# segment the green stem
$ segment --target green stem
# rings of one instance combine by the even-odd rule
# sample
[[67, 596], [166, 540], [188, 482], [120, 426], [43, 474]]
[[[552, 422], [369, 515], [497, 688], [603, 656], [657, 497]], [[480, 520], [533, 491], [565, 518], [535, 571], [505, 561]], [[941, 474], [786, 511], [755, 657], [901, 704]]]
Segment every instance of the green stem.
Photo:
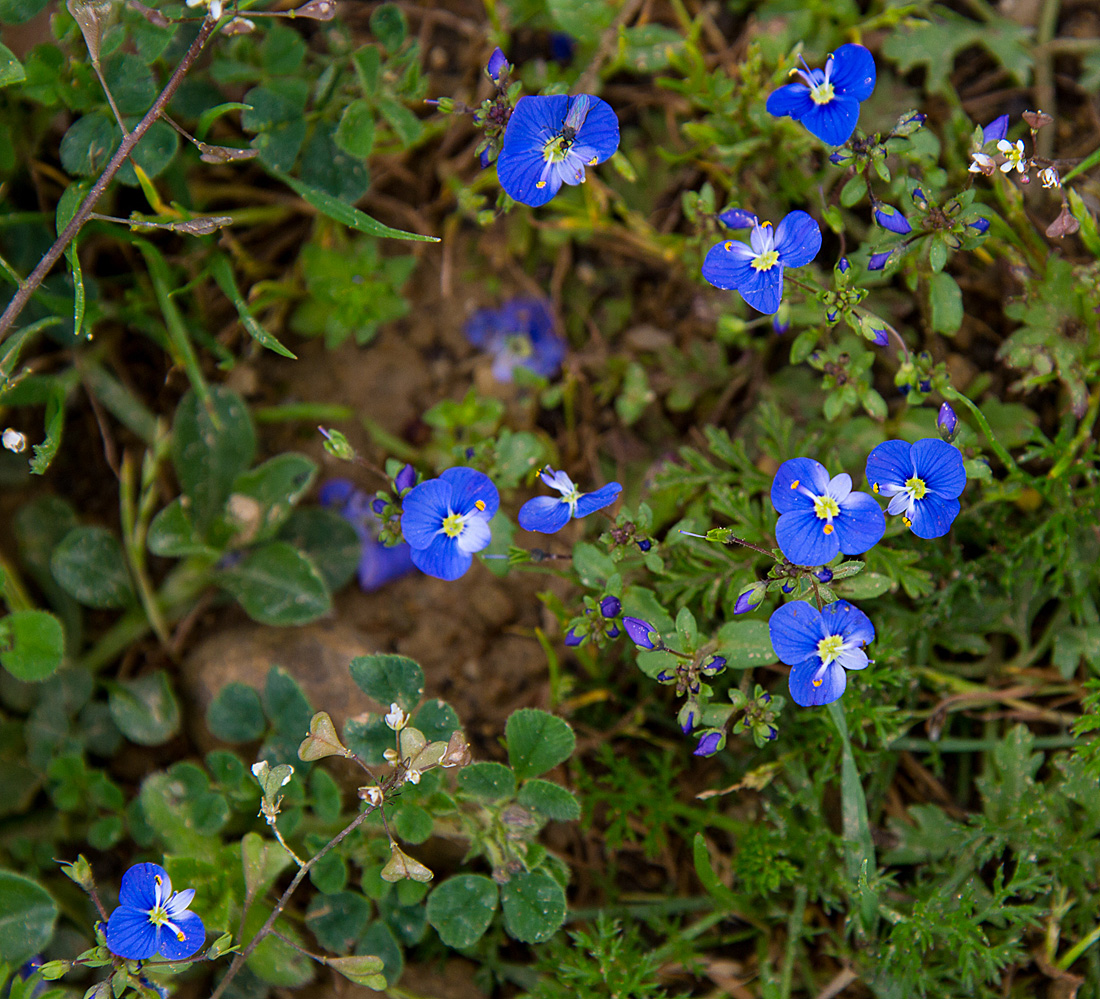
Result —
[[1097, 925], [1087, 936], [1083, 938], [1060, 958], [1057, 963], [1057, 967], [1063, 971], [1067, 971], [1078, 958], [1090, 947], [1100, 939], [1100, 925]]
[[782, 999], [789, 999], [792, 985], [793, 967], [797, 949], [802, 933], [802, 929], [807, 899], [807, 888], [801, 884], [796, 887], [794, 902], [788, 919], [787, 932], [787, 941], [780, 975], [779, 994]]
[[1100, 385], [1091, 394], [1089, 408], [1068, 448], [1058, 460], [1048, 474], [1048, 478], [1055, 479], [1064, 475], [1072, 463], [1077, 452], [1089, 440], [1100, 409]]

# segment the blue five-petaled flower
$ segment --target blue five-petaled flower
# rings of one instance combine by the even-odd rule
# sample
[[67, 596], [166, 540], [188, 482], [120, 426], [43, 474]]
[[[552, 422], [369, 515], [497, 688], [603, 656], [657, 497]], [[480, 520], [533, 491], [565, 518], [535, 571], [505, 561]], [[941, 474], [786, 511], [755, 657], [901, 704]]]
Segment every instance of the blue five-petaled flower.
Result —
[[812, 459], [801, 457], [785, 461], [778, 469], [771, 488], [771, 500], [779, 516], [776, 529], [777, 543], [785, 556], [796, 565], [815, 566], [827, 563], [840, 552], [850, 555], [866, 552], [882, 538], [885, 530], [885, 519], [880, 507], [870, 494], [852, 491], [852, 477], [845, 472], [831, 478], [823, 465]]
[[708, 250], [701, 272], [708, 283], [725, 290], [737, 290], [749, 305], [765, 314], [775, 314], [779, 309], [783, 288], [783, 269], [804, 266], [812, 261], [820, 250], [822, 239], [819, 225], [805, 212], [796, 210], [784, 217], [776, 228], [769, 222], [753, 224], [749, 245], [739, 241], [724, 241]]
[[770, 638], [776, 655], [782, 662], [793, 667], [789, 675], [789, 688], [793, 699], [801, 706], [824, 705], [836, 700], [843, 694], [846, 686], [846, 670], [861, 670], [871, 663], [863, 648], [876, 638], [873, 626], [864, 613], [847, 602], [842, 600], [828, 605], [821, 612], [805, 601], [794, 601], [783, 605], [774, 612], [769, 621]]
[[426, 574], [445, 580], [456, 580], [470, 568], [473, 554], [485, 548], [491, 541], [489, 522], [499, 507], [499, 493], [486, 474], [466, 467], [456, 467], [445, 470], [439, 478], [425, 481], [414, 487], [404, 498], [401, 520], [402, 533], [410, 546], [413, 563]]
[[923, 539], [937, 538], [946, 534], [960, 510], [959, 498], [967, 481], [961, 454], [955, 447], [938, 438], [925, 438], [911, 445], [901, 440], [886, 441], [873, 449], [867, 459], [866, 474], [874, 492], [891, 499], [886, 511], [892, 515], [901, 515], [914, 534]]
[[803, 69], [791, 70], [804, 82], [785, 85], [772, 93], [767, 99], [766, 110], [776, 117], [788, 116], [801, 123], [813, 134], [829, 145], [840, 146], [848, 141], [858, 121], [861, 103], [870, 96], [875, 86], [876, 72], [873, 57], [863, 45], [845, 43], [829, 56], [823, 69], [810, 69], [803, 60]]
[[565, 95], [521, 97], [509, 118], [497, 163], [498, 177], [505, 192], [516, 201], [535, 207], [547, 204], [564, 184], [577, 185], [584, 181], [586, 167], [602, 163], [614, 154], [619, 144], [619, 126], [614, 111], [604, 100], [591, 95], [582, 94], [571, 97]]
[[611, 482], [592, 493], [581, 493], [578, 488], [564, 471], [556, 471], [547, 465], [539, 474], [543, 482], [560, 493], [560, 497], [537, 497], [526, 502], [519, 511], [518, 518], [520, 526], [526, 530], [549, 534], [555, 533], [563, 528], [570, 519], [584, 517], [611, 504], [623, 489], [619, 482]]
[[109, 918], [106, 930], [107, 948], [117, 956], [132, 960], [143, 960], [158, 954], [169, 960], [182, 960], [194, 954], [205, 942], [205, 929], [200, 918], [188, 910], [195, 893], [193, 888], [173, 893], [171, 882], [165, 870], [157, 864], [141, 863], [130, 868], [122, 877], [118, 905]]

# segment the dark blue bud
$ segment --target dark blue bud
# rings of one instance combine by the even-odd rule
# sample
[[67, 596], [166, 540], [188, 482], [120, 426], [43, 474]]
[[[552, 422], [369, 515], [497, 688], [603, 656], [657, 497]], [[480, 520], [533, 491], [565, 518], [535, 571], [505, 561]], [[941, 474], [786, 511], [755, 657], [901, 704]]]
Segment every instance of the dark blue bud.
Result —
[[899, 211], [891, 206], [879, 203], [874, 209], [873, 214], [877, 223], [884, 228], [897, 234], [904, 235], [911, 232], [911, 227], [904, 215]]
[[376, 498], [371, 503], [371, 510], [377, 515], [381, 516], [386, 508], [386, 501], [380, 498]]
[[953, 441], [957, 435], [958, 431], [958, 419], [955, 412], [948, 402], [944, 402], [940, 407], [937, 419], [937, 426], [941, 436], [945, 441], [949, 443]]
[[562, 32], [553, 32], [550, 36], [550, 50], [551, 58], [560, 63], [567, 63], [572, 60], [574, 51], [576, 47], [576, 42], [569, 34]]
[[639, 549], [644, 553], [650, 551], [652, 544], [651, 540], [647, 539], [643, 539], [636, 542]]
[[789, 330], [790, 326], [789, 318], [783, 319], [781, 320], [778, 313], [772, 317], [773, 331], [779, 335], [785, 334]]
[[785, 583], [781, 585], [782, 592], [788, 594], [792, 592], [795, 587], [795, 583], [793, 580]]
[[599, 605], [602, 615], [607, 618], [613, 618], [618, 616], [621, 612], [621, 603], [619, 599], [612, 595], [608, 595], [601, 600]]
[[850, 266], [850, 262], [846, 257], [842, 257], [838, 262], [837, 267], [841, 273], [845, 273], [849, 270]]
[[871, 330], [874, 335], [873, 337], [873, 341], [876, 345], [885, 346], [889, 344], [889, 337], [886, 329], [877, 329], [871, 326]]
[[472, 460], [476, 453], [474, 447], [467, 447], [465, 450], [465, 456], [467, 460]]
[[411, 465], [407, 464], [396, 475], [394, 481], [394, 486], [399, 494], [415, 486], [416, 476], [415, 470]]
[[832, 581], [834, 575], [831, 569], [822, 566], [815, 574], [815, 575], [819, 581], [826, 584]]
[[920, 391], [923, 393], [927, 393], [931, 391], [931, 381], [926, 379], [920, 382], [919, 385]]
[[756, 215], [744, 209], [738, 208], [732, 208], [721, 213], [716, 217], [727, 227], [734, 230], [752, 228], [756, 225], [758, 220]]
[[726, 667], [727, 661], [726, 657], [717, 655], [713, 655], [703, 664], [701, 668], [703, 672], [709, 675], [716, 675], [723, 671]]
[[693, 754], [697, 756], [708, 756], [712, 755], [719, 750], [723, 741], [723, 734], [719, 732], [709, 732], [702, 736]]
[[767, 737], [769, 741], [775, 740], [778, 736], [778, 729], [774, 726], [769, 726], [768, 735]]
[[623, 618], [623, 626], [629, 638], [640, 648], [651, 650], [658, 647], [649, 636], [658, 629], [644, 619], [628, 616]]
[[848, 161], [851, 157], [850, 154], [839, 151], [836, 151], [829, 155], [829, 161], [835, 165], [842, 165]]
[[671, 673], [668, 671], [661, 671], [656, 678], [661, 683], [670, 682], [675, 679], [675, 674]]
[[564, 644], [569, 647], [581, 646], [586, 636], [576, 634], [575, 629], [570, 628], [566, 634], [564, 640]]
[[835, 310], [829, 310], [826, 315], [827, 321], [831, 324], [836, 324], [838, 317], [838, 312]]
[[990, 226], [990, 221], [984, 218], [980, 218], [968, 223], [968, 226], [980, 234], [987, 232]]
[[482, 169], [488, 168], [490, 161], [489, 148], [484, 148], [479, 155], [479, 163]]
[[509, 68], [509, 64], [505, 55], [498, 46], [491, 55], [487, 65], [487, 72], [490, 78], [495, 82], [499, 82], [501, 74]]
[[898, 386], [898, 390], [900, 395], [906, 395], [910, 392], [911, 388], [910, 383], [903, 383]]
[[689, 734], [695, 726], [695, 715], [694, 711], [689, 711], [684, 722], [681, 723], [681, 729], [684, 734]]
[[879, 253], [871, 254], [867, 265], [869, 271], [875, 271], [884, 269], [891, 255], [892, 251], [887, 251]]
[[620, 633], [620, 629], [616, 625], [612, 625], [607, 629], [606, 633], [607, 637], [612, 638], [618, 637]]
[[762, 601], [764, 594], [762, 588], [755, 584], [748, 587], [739, 594], [734, 606], [733, 611], [735, 615], [746, 613], [755, 609]]
[[764, 692], [766, 693], [762, 694], [760, 700], [767, 704], [771, 703], [772, 699], [770, 693]]
[[927, 116], [923, 113], [917, 112], [908, 118], [903, 124], [923, 124], [926, 120]]
[[927, 205], [927, 199], [922, 189], [918, 187], [912, 193], [912, 198], [914, 202], [919, 208], [924, 209]]

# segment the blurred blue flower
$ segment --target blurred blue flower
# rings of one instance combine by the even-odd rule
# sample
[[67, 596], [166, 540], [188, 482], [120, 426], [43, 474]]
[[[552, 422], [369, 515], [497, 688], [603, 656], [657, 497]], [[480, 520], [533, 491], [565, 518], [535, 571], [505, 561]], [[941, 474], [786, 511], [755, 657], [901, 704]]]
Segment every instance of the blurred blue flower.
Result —
[[499, 382], [513, 381], [515, 367], [523, 367], [541, 376], [549, 378], [557, 374], [566, 353], [566, 343], [555, 330], [554, 320], [546, 302], [533, 298], [521, 298], [509, 301], [498, 309], [484, 308], [474, 313], [466, 323], [465, 334], [471, 344], [493, 355], [492, 373]]
[[873, 212], [874, 218], [879, 225], [892, 232], [902, 235], [908, 234], [911, 230], [911, 226], [903, 214], [895, 208], [880, 202], [875, 205]]
[[771, 501], [780, 515], [776, 528], [776, 540], [783, 554], [796, 565], [819, 566], [827, 563], [840, 552], [851, 555], [866, 552], [882, 538], [885, 528], [885, 519], [879, 506], [870, 494], [852, 491], [852, 477], [845, 472], [831, 478], [823, 465], [812, 459], [800, 457], [785, 461], [778, 469], [771, 488]]
[[646, 553], [650, 551], [652, 547], [652, 541], [649, 539], [642, 539], [635, 542], [641, 552]]
[[1009, 114], [1004, 114], [996, 118], [987, 125], [983, 127], [983, 145], [990, 142], [996, 142], [1006, 139], [1009, 122]]
[[484, 473], [465, 467], [454, 467], [443, 472], [439, 478], [425, 481], [413, 488], [404, 499], [401, 526], [404, 537], [410, 546], [412, 563], [422, 571], [436, 578], [451, 580], [461, 577], [470, 568], [473, 554], [487, 547], [491, 541], [489, 522], [499, 508], [499, 495], [496, 487]]
[[140, 863], [130, 868], [123, 876], [120, 887], [119, 905], [110, 915], [106, 930], [106, 945], [113, 954], [131, 960], [143, 960], [158, 954], [171, 961], [182, 960], [194, 954], [205, 943], [205, 929], [200, 917], [187, 910], [195, 894], [194, 888], [173, 893], [171, 882], [165, 870], [156, 864]]
[[867, 461], [866, 474], [874, 493], [891, 498], [886, 511], [892, 515], [902, 515], [904, 523], [921, 539], [932, 539], [945, 535], [960, 511], [959, 498], [966, 484], [966, 475], [961, 454], [955, 447], [938, 438], [925, 438], [911, 445], [901, 440], [886, 441], [872, 450]]
[[536, 497], [523, 504], [518, 515], [518, 522], [524, 530], [553, 534], [562, 529], [571, 518], [582, 518], [611, 504], [623, 489], [620, 483], [612, 482], [591, 493], [581, 493], [578, 488], [564, 471], [556, 471], [547, 465], [539, 474], [543, 482], [560, 493], [561, 497]]
[[789, 688], [793, 699], [801, 706], [819, 706], [837, 700], [844, 692], [846, 685], [846, 670], [861, 670], [871, 663], [863, 648], [875, 639], [874, 627], [864, 613], [844, 600], [828, 604], [822, 612], [805, 601], [793, 601], [782, 606], [773, 613], [769, 621], [770, 638], [776, 655], [782, 662], [793, 667], [789, 675]]
[[778, 312], [783, 290], [783, 269], [803, 266], [812, 261], [820, 250], [822, 238], [819, 226], [807, 213], [797, 210], [790, 213], [774, 228], [770, 222], [756, 223], [752, 228], [749, 245], [738, 241], [727, 241], [717, 244], [708, 251], [702, 269], [703, 276], [712, 285], [725, 290], [737, 290], [749, 305], [766, 315]]
[[[377, 515], [385, 506], [384, 501], [377, 499], [371, 500], [364, 492], [357, 490], [348, 479], [332, 479], [323, 484], [317, 497], [321, 505], [333, 509], [352, 525], [359, 537], [362, 549], [357, 575], [359, 586], [366, 592], [374, 591], [387, 583], [412, 571], [414, 567], [409, 546], [404, 541], [394, 546], [387, 546], [378, 539], [381, 522]], [[415, 471], [407, 464], [394, 481], [400, 491], [415, 480]]]
[[[655, 633], [657, 629], [647, 621], [636, 617], [628, 616], [623, 618], [623, 625], [627, 635], [636, 646], [649, 650], [657, 649], [658, 645], [650, 637], [651, 633]], [[660, 639], [658, 634], [658, 644]]]
[[803, 69], [791, 70], [804, 82], [785, 85], [772, 93], [767, 99], [766, 110], [776, 117], [789, 116], [802, 124], [813, 134], [829, 145], [840, 146], [848, 141], [858, 121], [861, 103], [870, 96], [875, 86], [876, 72], [873, 57], [863, 45], [845, 43], [829, 56], [823, 69], [810, 69], [803, 60]]
[[575, 39], [570, 35], [564, 32], [550, 32], [550, 58], [563, 64], [571, 61], [577, 44]]
[[601, 163], [613, 155], [619, 144], [619, 126], [614, 111], [604, 100], [591, 95], [524, 96], [517, 103], [509, 119], [497, 163], [498, 177], [505, 192], [516, 201], [535, 207], [547, 204], [564, 184], [577, 185], [584, 181], [586, 167]]

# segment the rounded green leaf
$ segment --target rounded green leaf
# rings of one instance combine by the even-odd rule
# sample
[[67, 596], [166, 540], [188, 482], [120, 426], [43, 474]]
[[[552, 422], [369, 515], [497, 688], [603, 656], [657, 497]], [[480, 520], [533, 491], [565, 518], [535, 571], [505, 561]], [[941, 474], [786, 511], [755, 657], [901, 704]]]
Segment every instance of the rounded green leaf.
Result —
[[336, 512], [329, 509], [311, 508], [294, 510], [277, 535], [278, 539], [288, 542], [310, 559], [319, 571], [330, 592], [335, 592], [349, 582], [356, 573], [363, 554], [363, 546], [353, 526]]
[[421, 731], [428, 742], [443, 741], [449, 740], [452, 734], [461, 727], [458, 715], [448, 703], [440, 699], [433, 699], [425, 702], [416, 713], [412, 720], [412, 724]]
[[553, 877], [544, 870], [518, 873], [500, 889], [505, 928], [511, 937], [527, 943], [538, 943], [549, 939], [564, 922], [566, 910], [566, 897], [563, 889]]
[[243, 683], [230, 683], [223, 688], [208, 708], [206, 717], [207, 725], [213, 735], [228, 742], [248, 742], [261, 738], [266, 728], [266, 721], [260, 697], [255, 689]]
[[466, 792], [488, 800], [498, 800], [514, 797], [517, 789], [516, 777], [510, 768], [500, 763], [488, 761], [475, 763], [462, 768], [459, 774], [459, 785]]
[[86, 606], [101, 609], [125, 607], [132, 602], [134, 597], [122, 547], [117, 538], [106, 528], [80, 526], [69, 531], [54, 550], [51, 559], [51, 571], [57, 582], [73, 597]]
[[760, 620], [741, 620], [728, 622], [721, 627], [717, 635], [718, 645], [717, 652], [726, 657], [731, 668], [746, 668], [764, 663], [774, 662], [776, 657], [772, 646], [767, 622]]
[[136, 679], [112, 684], [109, 697], [109, 706], [112, 719], [125, 737], [140, 745], [152, 746], [164, 743], [179, 731], [180, 719], [179, 707], [167, 675], [162, 669]]
[[509, 759], [518, 780], [540, 775], [568, 759], [575, 746], [575, 736], [569, 725], [563, 720], [539, 709], [525, 708], [512, 714], [506, 724], [506, 736]]
[[53, 673], [61, 664], [64, 653], [64, 633], [61, 623], [49, 612], [37, 610], [20, 610], [12, 613], [0, 620], [0, 663], [17, 679], [29, 682], [41, 681]]
[[371, 904], [363, 895], [350, 891], [339, 891], [334, 893], [316, 895], [306, 911], [306, 924], [317, 940], [326, 950], [338, 954], [346, 954], [364, 930], [371, 915]]
[[421, 806], [410, 803], [399, 803], [398, 809], [393, 816], [392, 820], [398, 836], [404, 841], [413, 844], [418, 844], [427, 840], [434, 830], [434, 823], [431, 813]]
[[47, 891], [35, 881], [14, 872], [0, 870], [0, 960], [12, 966], [18, 966], [43, 949], [53, 936], [54, 926], [58, 913], [57, 905]]
[[62, 165], [68, 174], [78, 176], [91, 176], [99, 174], [107, 164], [120, 142], [117, 123], [107, 112], [97, 111], [77, 119], [67, 130], [61, 141], [59, 152]]
[[575, 821], [581, 817], [581, 808], [575, 796], [567, 789], [552, 782], [536, 778], [525, 782], [518, 796], [518, 802], [525, 807], [533, 810], [555, 821]]
[[458, 949], [469, 948], [480, 939], [488, 928], [498, 904], [498, 888], [490, 878], [480, 875], [460, 875], [443, 882], [432, 891], [427, 903], [427, 918], [447, 946]]
[[397, 702], [406, 712], [415, 707], [423, 692], [424, 678], [422, 669], [413, 659], [399, 655], [380, 654], [356, 657], [350, 664], [351, 677], [364, 692], [385, 707]]
[[227, 590], [234, 595], [248, 615], [260, 623], [279, 626], [301, 625], [317, 619], [331, 609], [331, 596], [319, 572], [308, 558], [284, 541], [273, 541], [249, 552], [236, 566], [219, 574], [218, 581]]

